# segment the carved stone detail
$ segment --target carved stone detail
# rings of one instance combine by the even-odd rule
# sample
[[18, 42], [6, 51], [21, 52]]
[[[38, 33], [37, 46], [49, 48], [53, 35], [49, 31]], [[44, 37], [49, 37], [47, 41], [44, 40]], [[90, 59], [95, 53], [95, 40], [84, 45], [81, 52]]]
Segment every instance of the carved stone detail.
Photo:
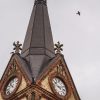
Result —
[[65, 76], [64, 72], [63, 67], [62, 65], [57, 65], [57, 73], [62, 75]]
[[6, 76], [9, 76], [16, 72], [18, 69], [17, 68], [17, 64], [15, 60], [14, 60], [8, 65], [9, 67], [8, 75]]

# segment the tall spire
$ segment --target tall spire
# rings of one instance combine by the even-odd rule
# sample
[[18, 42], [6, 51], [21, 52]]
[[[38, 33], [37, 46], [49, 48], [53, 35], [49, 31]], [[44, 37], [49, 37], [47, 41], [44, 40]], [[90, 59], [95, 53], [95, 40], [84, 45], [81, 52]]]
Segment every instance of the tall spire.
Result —
[[46, 0], [35, 0], [34, 8], [33, 9], [29, 24], [26, 35], [23, 46], [21, 56], [26, 59], [29, 63], [32, 71], [32, 73], [35, 79], [36, 79], [41, 72], [45, 67], [49, 60], [53, 58], [55, 55], [54, 49], [54, 45], [52, 35], [50, 23], [48, 13]]

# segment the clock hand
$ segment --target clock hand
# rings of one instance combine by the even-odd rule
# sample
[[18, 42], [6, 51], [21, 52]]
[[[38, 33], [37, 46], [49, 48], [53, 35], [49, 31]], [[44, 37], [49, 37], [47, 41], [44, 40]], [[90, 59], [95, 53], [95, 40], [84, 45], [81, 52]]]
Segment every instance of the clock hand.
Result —
[[57, 85], [56, 88], [60, 91], [61, 91], [61, 87]]

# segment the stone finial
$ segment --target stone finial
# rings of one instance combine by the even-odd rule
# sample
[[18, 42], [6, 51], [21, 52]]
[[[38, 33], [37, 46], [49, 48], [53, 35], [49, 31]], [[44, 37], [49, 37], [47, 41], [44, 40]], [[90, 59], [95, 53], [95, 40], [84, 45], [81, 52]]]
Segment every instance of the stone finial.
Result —
[[21, 46], [23, 45], [19, 43], [19, 42], [18, 40], [15, 44], [15, 41], [13, 44], [14, 48], [12, 49], [16, 52], [13, 53], [20, 53], [20, 50], [22, 50]]
[[60, 44], [59, 40], [56, 45], [55, 43], [55, 49], [56, 53], [62, 54], [61, 53], [62, 50], [63, 52], [62, 46], [63, 48], [63, 44]]

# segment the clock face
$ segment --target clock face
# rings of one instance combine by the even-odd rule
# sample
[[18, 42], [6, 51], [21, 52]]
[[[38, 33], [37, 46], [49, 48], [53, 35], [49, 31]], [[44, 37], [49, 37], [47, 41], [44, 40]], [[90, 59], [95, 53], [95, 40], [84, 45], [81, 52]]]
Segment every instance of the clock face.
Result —
[[13, 79], [9, 81], [8, 85], [6, 87], [5, 93], [7, 96], [14, 92], [14, 91], [16, 88], [18, 84], [19, 80], [16, 76], [14, 79], [13, 77]]
[[66, 96], [67, 92], [67, 90], [65, 89], [67, 89], [63, 81], [60, 79], [56, 77], [52, 79], [52, 81], [54, 88], [58, 94], [62, 96]]

